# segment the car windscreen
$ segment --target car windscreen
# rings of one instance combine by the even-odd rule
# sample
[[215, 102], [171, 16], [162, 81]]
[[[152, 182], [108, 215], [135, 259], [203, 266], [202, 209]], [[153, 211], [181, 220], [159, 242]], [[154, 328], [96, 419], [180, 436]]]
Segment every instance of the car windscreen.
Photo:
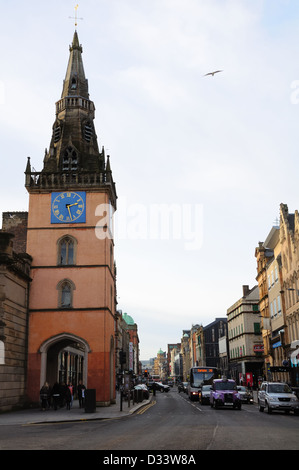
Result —
[[236, 386], [234, 382], [215, 382], [214, 385], [215, 390], [235, 390], [236, 388]]
[[288, 385], [286, 384], [269, 384], [268, 388], [268, 392], [271, 393], [292, 393], [292, 391]]

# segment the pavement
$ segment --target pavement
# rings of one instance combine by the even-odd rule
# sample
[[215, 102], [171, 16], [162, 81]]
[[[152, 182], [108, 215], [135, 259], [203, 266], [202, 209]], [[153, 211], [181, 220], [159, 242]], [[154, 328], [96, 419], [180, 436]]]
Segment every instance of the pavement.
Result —
[[133, 414], [141, 411], [143, 407], [151, 406], [152, 394], [150, 394], [150, 399], [137, 403], [130, 402], [130, 407], [127, 401], [122, 400], [122, 407], [120, 401], [120, 394], [116, 393], [116, 403], [106, 407], [97, 407], [94, 412], [86, 412], [84, 408], [80, 408], [78, 400], [74, 400], [72, 407], [69, 411], [65, 407], [55, 410], [51, 408], [45, 411], [40, 408], [25, 409], [0, 413], [0, 426], [5, 425], [28, 425], [48, 423], [54, 423], [69, 422], [93, 420], [118, 419], [129, 416]]

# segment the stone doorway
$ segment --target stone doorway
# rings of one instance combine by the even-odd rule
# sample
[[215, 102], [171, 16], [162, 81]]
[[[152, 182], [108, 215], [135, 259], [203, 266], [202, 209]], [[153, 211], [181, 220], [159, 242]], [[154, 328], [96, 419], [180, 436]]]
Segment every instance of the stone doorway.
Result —
[[40, 348], [41, 358], [40, 388], [46, 380], [52, 387], [55, 382], [64, 382], [68, 383], [70, 380], [76, 386], [79, 380], [83, 380], [84, 385], [87, 387], [88, 357], [90, 350], [88, 343], [83, 339], [71, 334], [64, 333], [53, 337], [44, 342]]

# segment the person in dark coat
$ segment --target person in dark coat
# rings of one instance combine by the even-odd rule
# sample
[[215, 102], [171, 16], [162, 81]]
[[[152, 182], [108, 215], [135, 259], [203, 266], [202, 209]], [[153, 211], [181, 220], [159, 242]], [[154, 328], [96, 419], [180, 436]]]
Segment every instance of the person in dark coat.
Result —
[[64, 384], [63, 389], [64, 396], [64, 400], [66, 405], [67, 410], [70, 410], [71, 408], [71, 402], [72, 398], [70, 389], [69, 388], [66, 384]]
[[60, 398], [60, 387], [57, 381], [53, 386], [52, 390], [52, 394], [54, 410], [57, 410], [58, 404], [59, 406]]
[[48, 406], [48, 401], [50, 394], [50, 388], [48, 382], [45, 382], [40, 391], [40, 397], [42, 409], [44, 412], [47, 408]]
[[79, 406], [80, 408], [84, 406], [84, 397], [86, 388], [81, 379], [78, 384], [77, 390], [79, 402]]

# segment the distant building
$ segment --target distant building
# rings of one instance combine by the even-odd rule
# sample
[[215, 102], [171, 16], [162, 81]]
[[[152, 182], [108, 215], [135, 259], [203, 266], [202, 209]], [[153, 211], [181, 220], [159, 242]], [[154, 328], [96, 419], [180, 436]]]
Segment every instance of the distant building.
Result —
[[182, 357], [183, 373], [183, 381], [188, 381], [189, 379], [189, 373], [191, 365], [190, 348], [190, 338], [191, 330], [183, 330], [183, 334], [181, 340], [181, 353]]
[[246, 284], [243, 288], [243, 296], [232, 305], [227, 311], [228, 338], [229, 340], [229, 367], [231, 376], [239, 383], [248, 383], [257, 385], [258, 377], [261, 376], [263, 369], [263, 343], [260, 329], [259, 304], [259, 289], [257, 285], [251, 289]]
[[129, 336], [129, 354], [128, 367], [129, 371], [136, 375], [141, 375], [141, 367], [139, 357], [139, 343], [138, 328], [132, 317], [126, 313], [124, 313], [123, 318], [126, 323], [126, 328], [128, 332]]
[[223, 337], [226, 333], [227, 323], [227, 318], [216, 318], [213, 322], [203, 327], [204, 344], [205, 352], [205, 365], [208, 367], [215, 367], [220, 369], [219, 346], [219, 338]]

